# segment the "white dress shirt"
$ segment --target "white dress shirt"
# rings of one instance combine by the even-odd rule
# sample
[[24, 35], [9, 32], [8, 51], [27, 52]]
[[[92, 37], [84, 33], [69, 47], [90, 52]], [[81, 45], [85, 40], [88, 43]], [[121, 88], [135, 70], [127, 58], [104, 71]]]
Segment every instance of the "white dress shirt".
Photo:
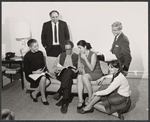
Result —
[[116, 36], [116, 40], [115, 40], [116, 42], [119, 36], [120, 36], [122, 32]]

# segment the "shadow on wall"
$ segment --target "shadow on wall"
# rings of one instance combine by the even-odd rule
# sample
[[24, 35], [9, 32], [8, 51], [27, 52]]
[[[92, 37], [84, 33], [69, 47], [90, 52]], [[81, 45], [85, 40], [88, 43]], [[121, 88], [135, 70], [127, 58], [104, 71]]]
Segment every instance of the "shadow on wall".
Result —
[[10, 28], [9, 19], [10, 18], [6, 17], [4, 23], [2, 25], [2, 39], [1, 43], [6, 44], [6, 47], [5, 52], [10, 52], [11, 50], [11, 43], [10, 32]]
[[[73, 41], [73, 38], [71, 30], [70, 25], [66, 24], [68, 25], [68, 28], [70, 36], [70, 40]], [[74, 46], [77, 46], [75, 44], [74, 42]]]
[[[62, 15], [59, 14], [59, 19], [66, 22], [67, 24], [70, 36], [70, 41], [73, 41], [72, 31], [71, 30], [70, 25], [68, 25], [68, 23], [64, 20], [63, 19]], [[75, 52], [78, 53], [78, 52], [75, 48]], [[74, 45], [75, 46], [76, 46], [75, 42]]]
[[131, 96], [131, 107], [129, 111], [131, 111], [135, 108], [138, 101], [139, 101], [140, 93], [138, 89], [138, 87], [140, 83], [141, 79], [135, 79], [137, 80], [133, 79], [128, 79], [130, 87], [131, 93], [132, 91]]
[[137, 78], [135, 79], [128, 79], [131, 91], [132, 91], [131, 98], [131, 107], [129, 111], [131, 111], [135, 108], [138, 101], [139, 101], [140, 93], [138, 87], [140, 84], [141, 80], [143, 76], [144, 70], [143, 59], [142, 55], [141, 50], [137, 44], [137, 43], [133, 41], [131, 45], [132, 46], [131, 48], [131, 52], [132, 60], [131, 62], [129, 71], [130, 71], [127, 77]]
[[[73, 41], [73, 38], [71, 30], [70, 25], [68, 25], [67, 21], [63, 20], [63, 16], [59, 14], [59, 19], [66, 22], [67, 24], [70, 36], [70, 40]], [[75, 45], [75, 44], [74, 43], [74, 45]]]
[[141, 58], [143, 58], [142, 55], [141, 51], [139, 47], [136, 42], [132, 42], [131, 47], [132, 45], [131, 52], [132, 60], [130, 65], [129, 74], [128, 75], [135, 78], [140, 78], [141, 79], [143, 75], [144, 71], [143, 59]]

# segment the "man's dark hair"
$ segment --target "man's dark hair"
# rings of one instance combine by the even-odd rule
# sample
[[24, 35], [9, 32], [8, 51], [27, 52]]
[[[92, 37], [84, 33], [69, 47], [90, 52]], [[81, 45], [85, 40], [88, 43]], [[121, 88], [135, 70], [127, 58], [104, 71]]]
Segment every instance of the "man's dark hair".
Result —
[[35, 43], [38, 41], [34, 39], [30, 39], [27, 43], [27, 44], [30, 48], [34, 42]]
[[74, 45], [72, 41], [68, 40], [65, 42], [65, 45], [71, 45], [72, 49], [74, 46]]
[[59, 12], [56, 10], [52, 10], [49, 14], [51, 17], [51, 14], [55, 12], [59, 15]]

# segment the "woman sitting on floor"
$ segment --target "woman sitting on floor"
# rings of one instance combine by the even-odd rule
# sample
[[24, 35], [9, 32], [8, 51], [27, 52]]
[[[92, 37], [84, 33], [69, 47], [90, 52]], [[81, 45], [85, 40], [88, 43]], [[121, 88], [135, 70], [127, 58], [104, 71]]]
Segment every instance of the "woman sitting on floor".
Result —
[[[114, 60], [109, 63], [109, 74], [113, 74], [113, 77], [110, 85], [105, 90], [101, 90], [94, 93], [93, 93], [91, 102], [85, 107], [79, 111], [78, 112], [82, 114], [86, 113], [93, 112], [93, 107], [100, 111], [109, 114], [107, 115], [112, 115], [117, 117], [122, 120], [124, 120], [123, 112], [124, 113], [126, 113], [129, 109], [131, 105], [131, 101], [130, 96], [131, 91], [129, 90], [129, 86], [128, 81], [124, 75], [122, 73], [122, 68], [119, 61], [118, 60]], [[104, 78], [99, 79], [100, 80]]]

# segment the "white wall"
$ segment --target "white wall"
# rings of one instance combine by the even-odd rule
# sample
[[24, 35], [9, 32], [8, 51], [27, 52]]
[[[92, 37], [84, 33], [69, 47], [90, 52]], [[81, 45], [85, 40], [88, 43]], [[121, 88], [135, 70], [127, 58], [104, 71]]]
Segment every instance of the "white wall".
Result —
[[129, 69], [132, 73], [146, 77], [148, 76], [148, 2], [2, 2], [2, 43], [6, 44], [6, 51], [12, 51], [19, 55], [19, 50], [21, 46], [21, 42], [16, 41], [14, 31], [14, 23], [20, 21], [29, 21], [31, 29], [32, 37], [38, 40], [40, 45], [40, 50], [45, 51], [41, 44], [41, 32], [43, 23], [50, 20], [49, 12], [54, 9], [60, 11], [60, 19], [61, 19], [67, 22], [71, 35], [71, 40], [74, 42], [75, 46], [80, 39], [83, 39], [91, 43], [92, 47], [97, 51], [103, 53], [107, 59], [111, 58], [113, 57], [109, 50], [110, 50], [114, 38], [111, 31], [111, 24], [116, 21], [122, 22], [123, 26], [123, 30], [124, 34], [128, 37], [130, 42], [131, 52], [133, 58], [131, 64], [130, 69]]

